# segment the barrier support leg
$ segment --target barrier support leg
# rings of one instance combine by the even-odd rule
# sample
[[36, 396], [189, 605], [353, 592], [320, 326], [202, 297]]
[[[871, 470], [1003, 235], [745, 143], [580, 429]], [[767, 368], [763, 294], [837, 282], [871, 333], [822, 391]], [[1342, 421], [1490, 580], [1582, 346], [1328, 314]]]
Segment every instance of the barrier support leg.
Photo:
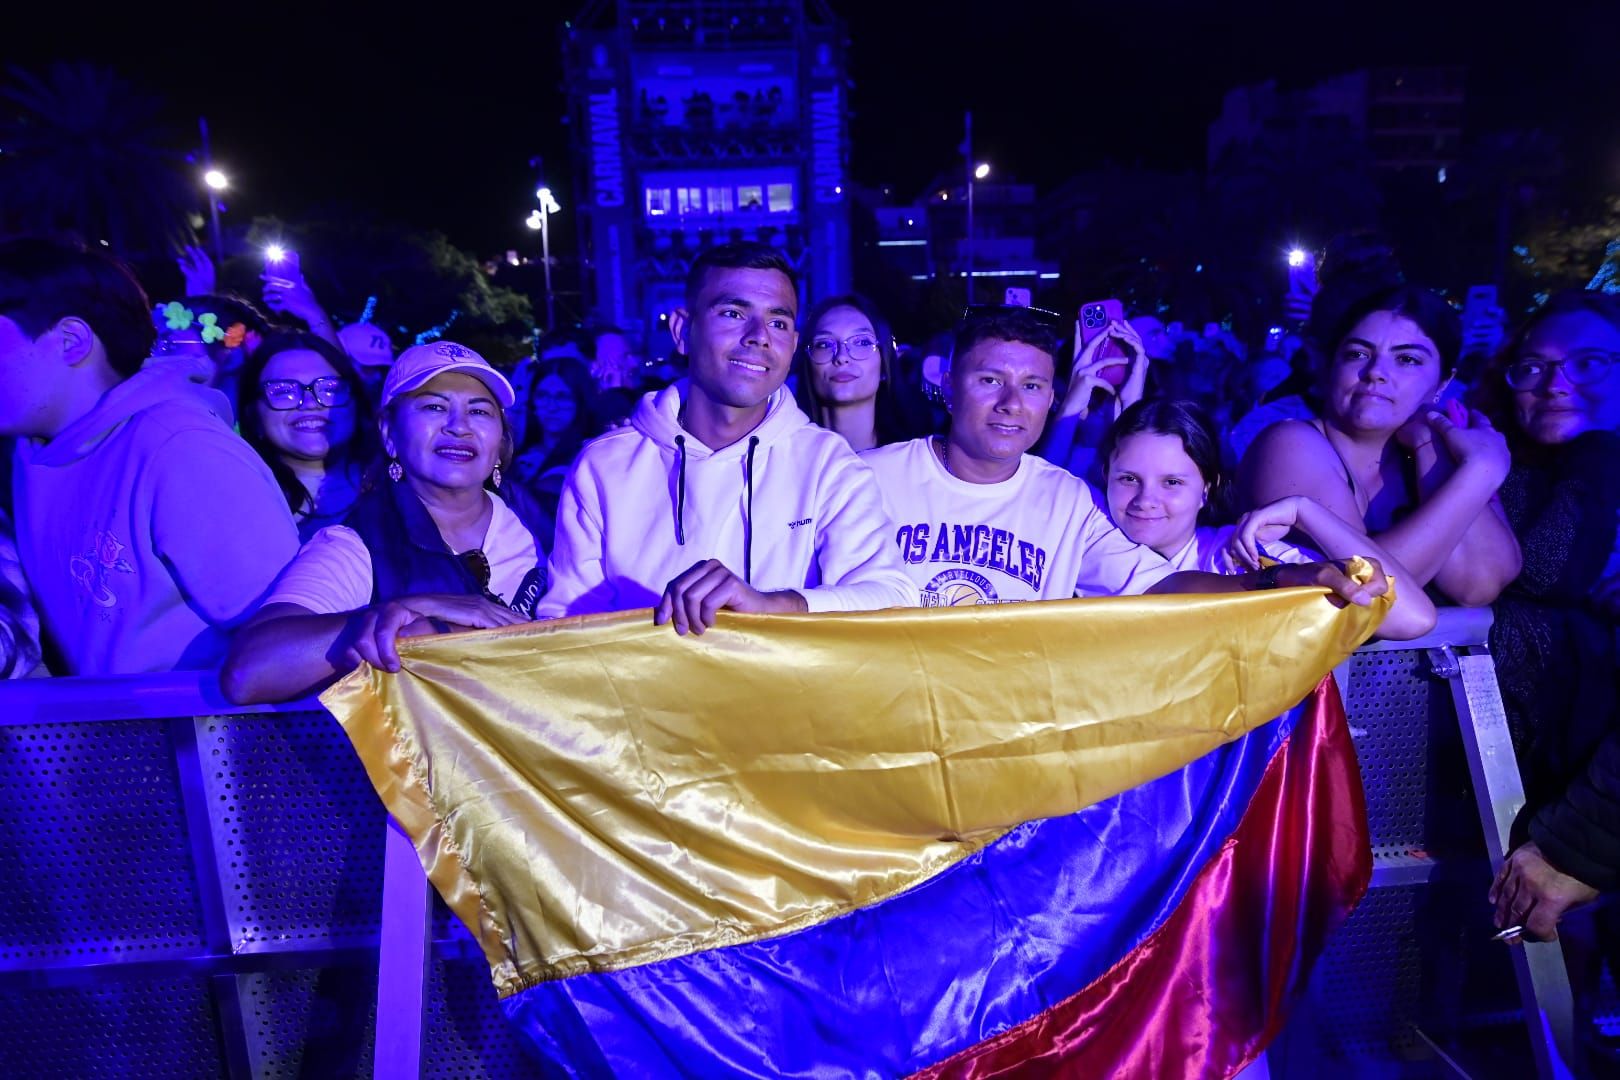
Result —
[[411, 839], [390, 818], [385, 845], [374, 1057], [374, 1075], [391, 1079], [422, 1076], [424, 1009], [431, 956], [432, 892]]

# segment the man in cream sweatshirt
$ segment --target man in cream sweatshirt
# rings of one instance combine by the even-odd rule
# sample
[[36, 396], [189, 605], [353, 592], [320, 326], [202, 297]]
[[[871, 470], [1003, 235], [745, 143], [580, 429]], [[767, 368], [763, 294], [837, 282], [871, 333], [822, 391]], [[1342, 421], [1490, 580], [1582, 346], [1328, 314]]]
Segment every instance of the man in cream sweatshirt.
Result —
[[792, 268], [778, 251], [764, 245], [741, 242], [709, 250], [698, 258], [687, 278], [685, 304], [670, 320], [675, 340], [688, 359], [689, 378], [643, 398], [627, 426], [588, 444], [572, 468], [561, 494], [548, 590], [536, 614], [545, 617], [653, 607], [657, 623], [672, 622], [678, 633], [703, 633], [719, 610], [759, 613], [845, 611], [916, 605], [919, 595], [900, 561], [874, 476], [838, 434], [812, 425], [783, 387], [797, 344], [797, 284]]

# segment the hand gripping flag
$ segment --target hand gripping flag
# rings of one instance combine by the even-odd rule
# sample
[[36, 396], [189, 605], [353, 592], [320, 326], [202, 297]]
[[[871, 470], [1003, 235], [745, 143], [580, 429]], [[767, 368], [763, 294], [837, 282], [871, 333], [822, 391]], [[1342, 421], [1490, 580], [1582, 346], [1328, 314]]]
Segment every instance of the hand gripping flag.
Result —
[[322, 697], [347, 730], [385, 806], [413, 839], [430, 880], [483, 947], [506, 1012], [554, 1071], [580, 1076], [1231, 1075], [1254, 1057], [1279, 1028], [1323, 941], [1365, 891], [1371, 862], [1359, 776], [1330, 671], [1373, 632], [1392, 601], [1337, 609], [1315, 588], [1220, 596], [1141, 597], [843, 615], [725, 616], [702, 637], [679, 637], [638, 611], [401, 642], [402, 672], [391, 676], [363, 666]]

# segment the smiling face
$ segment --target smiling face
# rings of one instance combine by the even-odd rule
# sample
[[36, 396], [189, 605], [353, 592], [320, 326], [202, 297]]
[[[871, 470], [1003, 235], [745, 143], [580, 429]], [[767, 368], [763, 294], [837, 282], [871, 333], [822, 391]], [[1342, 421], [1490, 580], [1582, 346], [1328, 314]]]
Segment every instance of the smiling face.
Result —
[[419, 389], [392, 402], [383, 423], [384, 448], [390, 457], [397, 458], [411, 481], [446, 488], [482, 487], [499, 460], [503, 431], [502, 411], [493, 392], [478, 378], [455, 370], [438, 375]]
[[788, 276], [775, 269], [713, 268], [706, 273], [702, 285], [690, 307], [676, 310], [671, 330], [687, 358], [692, 386], [716, 404], [745, 410], [760, 405], [785, 382], [798, 338], [795, 326], [797, 299]]
[[[1540, 360], [1545, 367], [1541, 377], [1527, 389], [1512, 391], [1515, 416], [1521, 429], [1537, 443], [1552, 444], [1567, 441], [1588, 430], [1620, 427], [1620, 362], [1620, 330], [1598, 315], [1582, 310], [1546, 317], [1531, 329], [1513, 360], [1517, 365]], [[1567, 375], [1572, 368], [1578, 371], [1603, 370], [1601, 375], [1577, 385]]]
[[[261, 390], [255, 401], [258, 418], [266, 439], [284, 458], [310, 462], [324, 461], [333, 451], [345, 447], [355, 434], [356, 414], [353, 402], [331, 407], [320, 404], [312, 392], [302, 391], [300, 403], [290, 410], [271, 409]], [[294, 349], [277, 353], [267, 361], [260, 376], [260, 384], [283, 380], [309, 386], [319, 379], [340, 379], [339, 373], [318, 353], [311, 350]]]
[[1005, 465], [1014, 463], [1039, 440], [1053, 401], [1054, 364], [1051, 355], [1027, 343], [985, 338], [953, 361], [947, 386], [947, 405], [951, 414], [950, 445], [975, 461]]
[[1339, 344], [1328, 368], [1325, 390], [1325, 411], [1334, 426], [1354, 433], [1391, 434], [1435, 396], [1444, 377], [1438, 348], [1413, 320], [1392, 311], [1373, 311], [1359, 321]]
[[[870, 319], [858, 309], [849, 305], [830, 308], [806, 334], [813, 361], [809, 367], [814, 393], [819, 401], [830, 404], [845, 404], [875, 400], [882, 377], [882, 356], [875, 330]], [[859, 359], [851, 357], [850, 349], [866, 355]], [[828, 351], [834, 354], [820, 362]]]
[[1140, 432], [1121, 438], [1107, 467], [1107, 497], [1111, 519], [1132, 541], [1149, 547], [1167, 558], [1173, 557], [1194, 536], [1198, 515], [1208, 498], [1209, 486], [1178, 435]]

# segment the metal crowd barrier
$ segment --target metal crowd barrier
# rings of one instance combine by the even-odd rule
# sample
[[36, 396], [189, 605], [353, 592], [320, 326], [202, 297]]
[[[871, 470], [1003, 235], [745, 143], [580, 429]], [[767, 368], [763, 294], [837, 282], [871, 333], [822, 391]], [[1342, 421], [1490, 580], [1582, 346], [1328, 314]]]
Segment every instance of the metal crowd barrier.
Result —
[[[0, 1075], [33, 1077], [538, 1076], [498, 1011], [483, 959], [467, 932], [429, 895], [408, 841], [389, 825], [339, 726], [312, 701], [267, 708], [228, 707], [207, 674], [0, 683]], [[1560, 1075], [1571, 1042], [1569, 986], [1556, 944], [1513, 950], [1492, 941], [1484, 893], [1522, 796], [1485, 642], [1490, 613], [1447, 610], [1435, 634], [1420, 642], [1371, 644], [1338, 672], [1366, 782], [1375, 858], [1373, 888], [1319, 962], [1306, 999], [1268, 1057], [1272, 1076], [1366, 1075], [1429, 1076], [1461, 1055], [1489, 1053], [1487, 1075]]]

